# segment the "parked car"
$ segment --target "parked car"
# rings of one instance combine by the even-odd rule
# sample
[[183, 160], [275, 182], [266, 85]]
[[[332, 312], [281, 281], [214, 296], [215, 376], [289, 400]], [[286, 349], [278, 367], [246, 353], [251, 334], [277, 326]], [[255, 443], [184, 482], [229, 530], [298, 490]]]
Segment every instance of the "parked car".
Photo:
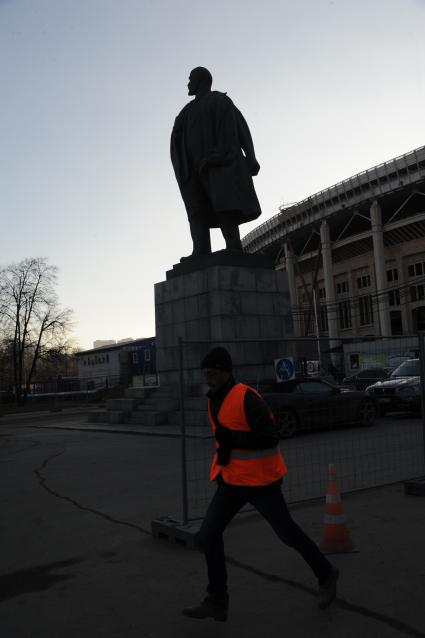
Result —
[[373, 368], [363, 369], [343, 379], [342, 385], [351, 389], [364, 390], [371, 385], [379, 381], [387, 379], [390, 375], [393, 368], [382, 368]]
[[271, 383], [262, 385], [259, 389], [263, 397], [270, 407], [276, 419], [281, 437], [286, 438], [293, 436], [300, 430], [316, 429], [325, 426], [343, 425], [357, 423], [366, 426], [371, 426], [375, 422], [377, 407], [373, 398], [363, 391], [351, 391], [331, 384], [321, 379], [305, 377], [281, 383]]
[[422, 393], [420, 375], [420, 360], [417, 358], [408, 360], [400, 364], [391, 374], [389, 379], [377, 382], [371, 385], [367, 388], [367, 393], [371, 396], [375, 397], [379, 405], [381, 415], [393, 410], [407, 410], [420, 413], [422, 405]]

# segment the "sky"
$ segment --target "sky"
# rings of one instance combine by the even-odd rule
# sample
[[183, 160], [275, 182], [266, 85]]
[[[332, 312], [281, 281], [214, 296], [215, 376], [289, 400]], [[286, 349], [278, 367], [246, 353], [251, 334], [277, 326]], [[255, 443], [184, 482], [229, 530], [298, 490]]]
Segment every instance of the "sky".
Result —
[[[205, 65], [214, 76], [213, 89], [227, 92], [248, 121], [261, 169], [254, 181], [263, 212], [257, 221], [241, 226], [242, 236], [277, 213], [280, 205], [296, 202], [345, 178], [425, 144], [425, 0], [214, 0], [0, 0], [0, 267], [31, 257], [44, 257], [59, 268], [58, 293], [61, 304], [74, 310], [73, 336], [81, 348], [91, 348], [94, 340], [148, 337], [155, 334], [154, 284], [165, 280], [167, 271], [192, 249], [186, 214], [169, 158], [169, 139], [175, 116], [188, 101], [187, 84], [190, 69]], [[213, 251], [225, 247], [219, 230], [212, 231]]]

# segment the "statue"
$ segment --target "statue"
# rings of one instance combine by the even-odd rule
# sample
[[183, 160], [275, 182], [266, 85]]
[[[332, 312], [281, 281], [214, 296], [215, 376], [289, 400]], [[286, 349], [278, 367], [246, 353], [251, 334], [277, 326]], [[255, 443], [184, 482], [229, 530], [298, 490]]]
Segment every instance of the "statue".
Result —
[[258, 174], [260, 167], [256, 159], [251, 135], [245, 119], [226, 94], [211, 90], [212, 77], [209, 71], [201, 66], [191, 70], [188, 86], [188, 94], [196, 98], [185, 106], [176, 118], [171, 137], [171, 159], [180, 190], [187, 212], [193, 244], [192, 256], [211, 254], [210, 228], [220, 227], [228, 250], [243, 251], [238, 225], [259, 218], [261, 210], [254, 188], [252, 177]]

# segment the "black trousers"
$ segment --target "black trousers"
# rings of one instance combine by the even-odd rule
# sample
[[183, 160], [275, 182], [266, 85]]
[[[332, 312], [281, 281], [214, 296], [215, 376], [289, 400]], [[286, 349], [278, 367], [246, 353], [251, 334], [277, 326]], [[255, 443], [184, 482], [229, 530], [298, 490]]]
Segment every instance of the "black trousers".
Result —
[[216, 492], [210, 504], [199, 533], [199, 541], [206, 558], [209, 582], [208, 591], [213, 595], [219, 598], [227, 595], [227, 573], [224, 554], [223, 533], [226, 527], [232, 519], [245, 504], [250, 503], [270, 524], [280, 539], [287, 545], [298, 551], [311, 568], [320, 582], [327, 578], [331, 570], [331, 565], [315, 544], [292, 519], [283, 496], [280, 483], [262, 487], [245, 487], [233, 486], [226, 484], [219, 478]]

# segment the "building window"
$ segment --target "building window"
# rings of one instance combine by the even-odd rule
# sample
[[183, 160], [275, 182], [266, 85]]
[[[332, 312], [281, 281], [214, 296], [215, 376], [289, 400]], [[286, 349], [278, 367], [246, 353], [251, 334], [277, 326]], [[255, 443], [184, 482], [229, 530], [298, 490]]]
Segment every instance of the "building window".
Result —
[[395, 269], [391, 269], [387, 270], [386, 274], [387, 276], [387, 282], [398, 281], [398, 272], [397, 268], [393, 268]]
[[373, 323], [372, 297], [370, 296], [359, 297], [360, 324], [360, 325], [364, 326], [365, 325], [369, 325]]
[[323, 286], [321, 289], [320, 287], [318, 291], [319, 293], [319, 299], [326, 299], [326, 290]]
[[344, 301], [339, 303], [338, 304], [338, 313], [339, 325], [340, 329], [347, 329], [352, 327], [351, 312], [350, 301]]
[[399, 306], [400, 304], [400, 290], [398, 289], [394, 289], [396, 290], [393, 290], [388, 293], [389, 305], [392, 306]]
[[416, 262], [418, 263], [408, 265], [408, 276], [411, 277], [422, 276], [420, 275], [425, 274], [425, 262]]
[[341, 281], [343, 282], [338, 282], [336, 285], [336, 290], [337, 294], [343, 294], [348, 293], [349, 289], [348, 281]]
[[359, 289], [369, 287], [371, 286], [371, 279], [370, 274], [369, 274], [358, 277], [357, 278], [357, 286]]
[[411, 286], [410, 289], [411, 302], [414, 302], [422, 300], [425, 298], [425, 288], [424, 284], [420, 284], [416, 286]]
[[144, 355], [144, 360], [146, 361], [150, 361], [151, 359], [151, 354], [150, 350], [146, 349], [145, 348]]
[[133, 364], [137, 364], [139, 361], [138, 354], [137, 352], [133, 352], [132, 354], [132, 358]]
[[402, 320], [401, 311], [392, 311], [390, 312], [390, 316], [391, 334], [394, 335], [402, 335], [403, 333]]

